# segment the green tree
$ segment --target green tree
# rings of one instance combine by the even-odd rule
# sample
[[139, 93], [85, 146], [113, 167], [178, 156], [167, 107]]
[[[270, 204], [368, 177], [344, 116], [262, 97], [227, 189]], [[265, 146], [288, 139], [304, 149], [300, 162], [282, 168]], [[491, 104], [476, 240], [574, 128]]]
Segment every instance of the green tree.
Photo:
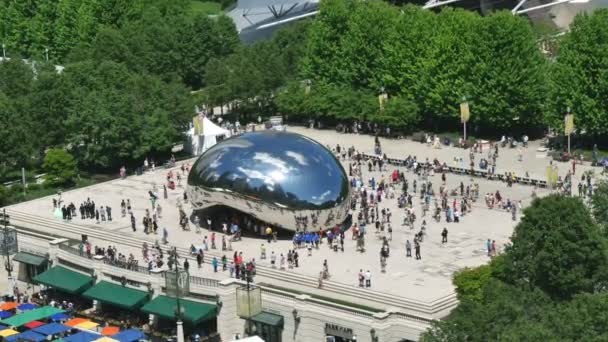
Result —
[[604, 234], [608, 233], [608, 181], [604, 180], [600, 180], [595, 186], [593, 194], [591, 198], [591, 210], [596, 221], [604, 230]]
[[44, 159], [43, 168], [47, 174], [46, 173], [45, 181], [54, 186], [69, 186], [75, 183], [78, 173], [77, 162], [71, 154], [60, 148], [55, 148], [48, 151]]
[[0, 122], [5, 123], [0, 125], [0, 175], [4, 175], [8, 171], [18, 168], [27, 164], [32, 155], [33, 148], [32, 145], [32, 136], [28, 129], [26, 119], [15, 107], [4, 93], [0, 90]]
[[472, 81], [473, 96], [469, 96], [472, 106], [471, 124], [478, 126], [480, 130], [489, 129], [503, 132], [510, 128], [531, 130], [540, 126], [543, 119], [545, 96], [548, 90], [546, 79], [546, 67], [545, 60], [538, 47], [534, 33], [527, 20], [519, 16], [514, 16], [509, 12], [498, 12], [482, 19], [476, 34], [477, 42], [471, 46], [475, 58], [471, 75]]
[[529, 208], [525, 209], [522, 221], [516, 226], [512, 240], [513, 244], [507, 251], [505, 258], [506, 281], [540, 288], [555, 299], [568, 299], [580, 292], [593, 293], [605, 287], [607, 278], [606, 268], [608, 257], [605, 241], [587, 209], [579, 199], [557, 195], [552, 195], [540, 200], [535, 200]]
[[417, 125], [420, 121], [420, 115], [419, 110], [415, 102], [412, 100], [401, 97], [390, 97], [386, 103], [383, 110], [368, 118], [370, 120], [384, 127], [389, 127], [394, 131], [405, 133], [411, 132]]
[[465, 268], [455, 273], [453, 277], [453, 282], [456, 287], [456, 291], [460, 300], [468, 300], [481, 303], [483, 294], [482, 292], [485, 285], [489, 282], [492, 277], [492, 266], [488, 265], [483, 265], [475, 268]]
[[577, 129], [595, 137], [608, 134], [608, 66], [605, 62], [608, 58], [608, 9], [599, 9], [590, 14], [582, 13], [576, 16], [570, 27], [569, 31], [560, 42], [556, 63], [552, 69], [551, 107], [547, 114], [547, 122], [553, 127], [563, 131], [563, 119], [568, 105], [575, 115], [575, 121]]

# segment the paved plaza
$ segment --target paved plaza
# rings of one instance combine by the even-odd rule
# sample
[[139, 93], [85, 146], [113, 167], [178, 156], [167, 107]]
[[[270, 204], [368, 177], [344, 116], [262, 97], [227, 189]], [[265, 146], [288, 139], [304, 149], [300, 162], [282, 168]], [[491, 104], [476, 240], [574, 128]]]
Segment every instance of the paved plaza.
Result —
[[[467, 266], [475, 266], [488, 262], [485, 250], [485, 240], [494, 239], [499, 250], [507, 243], [515, 225], [510, 213], [496, 209], [488, 209], [483, 198], [484, 194], [499, 190], [504, 198], [522, 202], [526, 206], [530, 201], [533, 187], [516, 184], [509, 188], [503, 182], [447, 174], [447, 189], [454, 189], [462, 182], [466, 185], [478, 182], [480, 189], [480, 199], [474, 204], [472, 212], [461, 218], [460, 223], [446, 223], [444, 215], [438, 224], [429, 214], [423, 218], [418, 195], [413, 197], [417, 218], [414, 230], [402, 226], [404, 211], [398, 208], [396, 199], [382, 201], [378, 208], [389, 208], [392, 213], [393, 238], [386, 273], [381, 273], [380, 256], [381, 240], [370, 226], [366, 239], [366, 253], [357, 253], [351, 232], [346, 232], [345, 252], [332, 252], [325, 243], [309, 257], [304, 249], [299, 250], [301, 267], [284, 272], [297, 272], [314, 277], [318, 276], [324, 260], [328, 260], [331, 280], [351, 286], [357, 286], [359, 269], [372, 272], [372, 290], [429, 302], [454, 292], [451, 280], [453, 272]], [[167, 169], [158, 168], [139, 176], [133, 176], [63, 193], [63, 199], [67, 205], [72, 201], [77, 207], [88, 198], [95, 201], [96, 207], [111, 205], [114, 221], [97, 224], [92, 220], [73, 219], [71, 223], [138, 237], [153, 242], [161, 239], [163, 226], [169, 230], [169, 244], [186, 248], [193, 244], [201, 246], [204, 235], [209, 235], [205, 229], [200, 235], [193, 231], [182, 231], [178, 224], [177, 200], [182, 198], [186, 177], [182, 180], [182, 186], [169, 191], [168, 200], [162, 199], [162, 186], [166, 179]], [[468, 162], [468, 151], [447, 147], [436, 149], [408, 140], [381, 140], [383, 150], [390, 158], [403, 158], [413, 154], [420, 160], [437, 158], [450, 164], [454, 157], [461, 157]], [[544, 153], [535, 152], [538, 144], [532, 143], [524, 152], [524, 162], [517, 161], [517, 151], [513, 149], [500, 149], [496, 172], [514, 171], [520, 175], [527, 171], [532, 177], [543, 179], [549, 160]], [[333, 131], [291, 127], [290, 131], [303, 134], [333, 148], [339, 143], [343, 147], [353, 146], [360, 152], [369, 153], [373, 152], [373, 137], [368, 135], [340, 134]], [[141, 222], [146, 208], [151, 208], [148, 192], [155, 184], [159, 188], [162, 217], [159, 221], [160, 234], [145, 236]], [[10, 209], [53, 219], [52, 197], [48, 197], [15, 205]], [[244, 259], [256, 258], [258, 264], [269, 266], [269, 260], [260, 260], [260, 246], [265, 240], [247, 237], [231, 244], [234, 250], [243, 252]], [[424, 218], [427, 223], [427, 235], [421, 245], [422, 261], [404, 257], [406, 240], [413, 241], [414, 235], [419, 229]], [[121, 217], [120, 204], [122, 199], [130, 199], [139, 231], [132, 233], [129, 216]], [[227, 277], [227, 272], [215, 274], [207, 264], [200, 270], [196, 269], [196, 261], [190, 258], [192, 274], [220, 279]], [[267, 246], [267, 253], [286, 254], [293, 246], [290, 240], [281, 240]], [[118, 245], [118, 251], [124, 254], [132, 253], [141, 260], [141, 251], [121, 246], [120, 241], [91, 241], [96, 246]], [[362, 167], [364, 179], [385, 177], [387, 181], [394, 167], [389, 165], [387, 172], [368, 172], [366, 167]], [[441, 175], [436, 175], [430, 178], [436, 193], [441, 182]], [[445, 227], [449, 230], [448, 244], [441, 244], [441, 231]], [[562, 177], [567, 171], [568, 164], [560, 163], [559, 170]], [[410, 172], [405, 172], [411, 186], [416, 176]], [[538, 189], [538, 196], [546, 194], [547, 190]], [[401, 185], [396, 185], [396, 193], [401, 194]], [[576, 170], [579, 177], [585, 166]], [[184, 204], [185, 211], [191, 212], [189, 205]], [[225, 252], [230, 261], [233, 252]], [[348, 171], [348, 161], [343, 161], [344, 166]], [[221, 255], [221, 250], [214, 250], [214, 254]], [[172, 170], [177, 172], [181, 162]], [[222, 234], [217, 232], [219, 242]], [[185, 162], [193, 164], [193, 159]]]

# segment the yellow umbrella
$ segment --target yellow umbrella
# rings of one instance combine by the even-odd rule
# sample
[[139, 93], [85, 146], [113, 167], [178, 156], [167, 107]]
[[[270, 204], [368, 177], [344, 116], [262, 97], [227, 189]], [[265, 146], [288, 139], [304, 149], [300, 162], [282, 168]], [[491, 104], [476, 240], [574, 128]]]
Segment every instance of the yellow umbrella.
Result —
[[119, 341], [105, 336], [101, 338], [93, 341], [94, 342], [119, 342]]
[[88, 329], [92, 329], [98, 326], [100, 324], [91, 321], [88, 321], [80, 323], [76, 325], [75, 324], [75, 328]]
[[19, 334], [20, 333], [12, 329], [6, 329], [1, 331], [0, 332], [0, 336], [3, 337], [7, 337], [13, 335]]

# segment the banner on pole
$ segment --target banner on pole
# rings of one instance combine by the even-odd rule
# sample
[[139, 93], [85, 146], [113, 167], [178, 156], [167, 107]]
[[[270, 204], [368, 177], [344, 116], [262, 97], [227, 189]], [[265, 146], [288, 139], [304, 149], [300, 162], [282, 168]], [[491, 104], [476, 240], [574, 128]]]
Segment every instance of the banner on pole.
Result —
[[378, 97], [380, 108], [381, 112], [384, 108], [384, 105], [388, 99], [388, 94], [384, 93], [382, 95], [381, 93]]
[[179, 296], [183, 297], [188, 295], [190, 290], [190, 282], [189, 273], [185, 270], [179, 270], [177, 274], [173, 271], [169, 271], [165, 272], [165, 280], [166, 292], [167, 296], [173, 297], [177, 297], [179, 288]]
[[467, 123], [470, 117], [469, 105], [468, 102], [464, 102], [460, 104], [461, 123]]
[[565, 135], [570, 135], [573, 133], [574, 129], [574, 115], [572, 114], [567, 114], [565, 117]]

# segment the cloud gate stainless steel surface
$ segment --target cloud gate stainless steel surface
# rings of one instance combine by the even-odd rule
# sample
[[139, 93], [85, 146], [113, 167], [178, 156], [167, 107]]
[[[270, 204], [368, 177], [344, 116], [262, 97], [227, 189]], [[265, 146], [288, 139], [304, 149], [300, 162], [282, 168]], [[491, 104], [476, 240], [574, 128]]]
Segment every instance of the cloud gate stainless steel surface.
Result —
[[220, 142], [202, 154], [193, 166], [188, 178], [188, 191], [192, 206], [196, 210], [221, 205], [227, 206], [248, 214], [264, 222], [290, 230], [315, 230], [331, 227], [342, 223], [347, 219], [350, 206], [350, 189], [347, 175], [341, 165], [331, 151], [315, 141], [298, 134], [268, 130], [266, 131], [246, 133]]

